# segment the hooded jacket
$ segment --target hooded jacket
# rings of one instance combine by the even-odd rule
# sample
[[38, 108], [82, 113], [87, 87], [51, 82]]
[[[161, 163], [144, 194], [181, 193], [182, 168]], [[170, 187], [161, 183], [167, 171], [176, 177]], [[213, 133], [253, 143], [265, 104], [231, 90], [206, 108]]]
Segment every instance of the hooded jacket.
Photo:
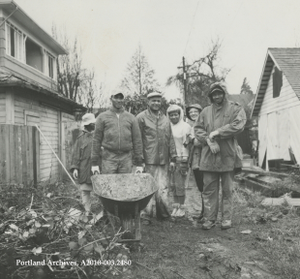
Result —
[[[187, 135], [191, 133], [191, 126], [183, 120], [183, 111], [181, 107], [177, 105], [170, 105], [168, 109], [167, 110], [167, 116], [169, 120], [171, 125], [172, 133], [174, 139], [177, 155], [177, 156], [181, 158], [183, 157], [187, 158], [189, 155], [189, 150], [182, 144], [186, 141]], [[173, 112], [175, 111], [179, 111], [180, 116], [179, 121], [177, 124], [173, 124], [170, 120], [169, 113]]]
[[100, 156], [101, 146], [106, 149], [112, 152], [121, 153], [133, 151], [134, 159], [136, 165], [142, 165], [142, 144], [141, 135], [138, 124], [137, 119], [130, 113], [122, 109], [118, 111], [112, 106], [110, 109], [100, 114], [99, 115], [96, 120], [96, 125], [93, 139], [92, 152], [91, 156], [93, 165], [97, 165], [98, 160]]
[[[211, 98], [212, 103], [209, 107], [204, 108], [194, 126], [196, 139], [201, 142], [203, 146], [201, 154], [200, 166], [200, 170], [204, 171], [221, 172], [226, 172], [234, 170], [237, 153], [237, 142], [234, 136], [241, 132], [242, 132], [246, 123], [246, 115], [244, 109], [239, 104], [227, 100], [227, 95], [228, 95], [226, 87], [220, 83], [213, 83], [210, 89], [209, 97]], [[206, 141], [210, 133], [218, 129], [219, 135], [215, 139], [220, 147], [220, 152], [213, 154], [208, 146]], [[224, 98], [222, 103], [220, 106], [214, 103], [210, 93], [217, 88], [224, 92]]]
[[[198, 169], [199, 169], [200, 163], [201, 154], [202, 146], [201, 144], [196, 146], [193, 143], [190, 147], [190, 156], [189, 163], [190, 161], [190, 166], [193, 170]], [[195, 135], [194, 130], [194, 126], [196, 123], [196, 121], [192, 120], [189, 115], [189, 111], [191, 108], [195, 108], [199, 110], [200, 114], [203, 109], [202, 108], [199, 104], [192, 104], [186, 108], [186, 114], [188, 119], [189, 119], [192, 126], [191, 133], [191, 135], [194, 139]]]
[[93, 133], [83, 130], [81, 134], [77, 137], [73, 150], [71, 168], [70, 166], [70, 170], [72, 173], [74, 169], [78, 169], [78, 183], [81, 184], [85, 183], [90, 184], [92, 183], [90, 178], [91, 174], [91, 150], [93, 137]]
[[172, 134], [170, 123], [168, 119], [164, 114], [160, 113], [158, 117], [151, 113], [149, 108], [137, 115], [139, 125], [142, 136], [144, 163], [148, 165], [163, 165], [167, 164], [171, 161], [175, 161], [177, 155], [174, 140]]

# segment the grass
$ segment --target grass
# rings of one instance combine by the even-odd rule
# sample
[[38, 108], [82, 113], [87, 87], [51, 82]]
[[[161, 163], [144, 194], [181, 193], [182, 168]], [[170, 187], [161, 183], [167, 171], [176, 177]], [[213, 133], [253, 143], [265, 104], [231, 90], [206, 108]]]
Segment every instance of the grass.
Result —
[[261, 203], [264, 197], [260, 193], [256, 193], [246, 189], [240, 188], [236, 188], [234, 194], [234, 219], [236, 223], [236, 233], [246, 227], [251, 228], [253, 235], [256, 239], [257, 248], [261, 249], [264, 256], [264, 260], [267, 264], [272, 273], [282, 279], [295, 279], [299, 278], [300, 270], [300, 208], [290, 207], [287, 203], [280, 206], [262, 206]]

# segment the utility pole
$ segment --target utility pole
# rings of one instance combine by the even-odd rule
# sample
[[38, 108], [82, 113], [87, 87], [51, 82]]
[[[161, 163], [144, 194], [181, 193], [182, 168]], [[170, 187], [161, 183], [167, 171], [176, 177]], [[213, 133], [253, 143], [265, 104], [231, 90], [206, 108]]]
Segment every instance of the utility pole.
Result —
[[183, 65], [183, 74], [184, 90], [184, 97], [183, 95], [184, 106], [186, 106], [186, 97], [187, 93], [186, 95], [187, 87], [186, 89], [187, 85], [187, 81], [186, 72], [185, 63], [185, 59], [183, 55], [182, 59]]
[[187, 75], [186, 68], [190, 67], [190, 65], [185, 65], [185, 57], [182, 57], [182, 61], [183, 65], [182, 67], [178, 67], [178, 69], [183, 69], [183, 83], [184, 87], [183, 98], [184, 114], [185, 112], [185, 110], [187, 98]]

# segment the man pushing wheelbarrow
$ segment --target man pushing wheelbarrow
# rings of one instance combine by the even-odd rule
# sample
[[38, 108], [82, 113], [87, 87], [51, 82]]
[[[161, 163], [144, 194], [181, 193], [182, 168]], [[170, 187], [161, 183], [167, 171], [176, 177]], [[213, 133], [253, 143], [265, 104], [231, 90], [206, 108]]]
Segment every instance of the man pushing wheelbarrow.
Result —
[[[112, 105], [110, 109], [98, 115], [95, 125], [95, 130], [92, 143], [91, 159], [92, 165], [92, 174], [100, 174], [103, 179], [102, 174], [127, 174], [132, 173], [133, 167], [133, 162], [136, 167], [135, 173], [142, 173], [143, 171], [142, 142], [141, 135], [137, 119], [130, 113], [124, 110], [124, 97], [123, 93], [118, 93], [111, 96], [111, 101]], [[92, 180], [96, 195], [99, 186], [95, 187], [95, 180], [97, 185], [101, 184], [101, 178]], [[119, 185], [118, 201], [122, 201], [122, 185]], [[102, 164], [100, 168], [97, 164], [99, 159], [101, 153]], [[111, 187], [117, 187], [119, 184], [115, 182], [110, 182], [117, 185]], [[120, 217], [121, 212], [119, 207], [118, 217]], [[124, 192], [124, 199], [128, 198]], [[113, 199], [115, 197], [109, 197]]]

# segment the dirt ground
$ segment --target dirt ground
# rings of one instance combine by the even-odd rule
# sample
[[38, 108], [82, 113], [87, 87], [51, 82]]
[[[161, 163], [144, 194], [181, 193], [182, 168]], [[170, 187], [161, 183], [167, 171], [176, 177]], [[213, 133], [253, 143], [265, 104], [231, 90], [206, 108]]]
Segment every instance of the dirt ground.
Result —
[[[72, 277], [67, 277], [70, 270], [48, 270], [46, 265], [48, 277], [39, 276], [33, 277], [31, 271], [40, 269], [15, 266], [15, 259], [22, 257], [26, 260], [33, 258], [32, 247], [41, 247], [43, 252], [39, 254], [40, 259], [47, 257], [54, 252], [59, 252], [59, 259], [72, 258], [75, 251], [76, 255], [84, 248], [88, 248], [85, 256], [80, 252], [80, 256], [74, 256], [76, 260], [99, 259], [99, 252], [93, 245], [82, 243], [83, 237], [78, 241], [79, 236], [86, 221], [81, 221], [67, 233], [62, 230], [66, 215], [62, 209], [78, 205], [79, 192], [69, 185], [61, 185], [61, 189], [53, 200], [62, 204], [57, 204], [58, 209], [52, 208], [51, 211], [36, 207], [35, 211], [40, 215], [34, 218], [35, 222], [30, 229], [35, 231], [35, 225], [44, 226], [48, 224], [43, 216], [49, 215], [60, 230], [57, 236], [53, 230], [48, 232], [54, 234], [55, 243], [49, 243], [49, 239], [37, 242], [39, 236], [36, 231], [34, 238], [20, 240], [20, 235], [2, 233], [1, 247], [4, 254], [0, 256], [0, 268], [7, 268], [7, 276], [2, 278], [25, 278], [29, 279], [54, 278], [62, 279], [61, 272], [67, 278], [82, 278], [167, 279], [183, 278], [188, 279], [227, 279], [244, 279], [248, 278], [261, 279], [300, 279], [300, 209], [292, 208], [285, 204], [278, 207], [264, 207], [260, 202], [265, 198], [259, 194], [243, 188], [241, 183], [235, 183], [233, 199], [233, 208], [232, 228], [222, 231], [220, 222], [209, 231], [203, 230], [200, 223], [190, 221], [183, 217], [173, 220], [159, 221], [152, 219], [149, 225], [142, 224], [141, 230], [142, 238], [140, 242], [131, 242], [124, 247], [115, 241], [109, 242], [104, 240], [101, 247], [108, 253], [108, 258], [116, 262], [119, 256], [125, 256], [127, 265], [119, 266], [112, 270], [109, 266], [96, 268], [85, 267], [85, 274], [81, 268], [76, 270], [82, 273], [72, 273]], [[89, 230], [94, 233], [87, 237], [88, 243], [93, 243], [98, 239], [109, 236], [113, 237], [111, 222], [104, 217]], [[23, 220], [18, 213], [11, 212], [4, 224], [12, 224], [13, 219], [17, 219], [13, 222], [23, 231], [28, 230], [27, 219]], [[98, 198], [94, 196], [93, 202], [95, 214], [102, 211]], [[69, 247], [72, 242], [83, 247], [74, 251]], [[13, 259], [10, 264], [6, 259], [7, 257]], [[50, 207], [52, 199], [47, 198]], [[17, 276], [11, 277], [12, 272]], [[36, 243], [30, 243], [35, 239]], [[118, 228], [114, 227], [115, 233]]]
[[[142, 225], [142, 241], [138, 244], [130, 245], [130, 251], [131, 267], [119, 278], [129, 278], [168, 279], [184, 278], [193, 279], [204, 279], [209, 278], [214, 279], [229, 278], [227, 279], [244, 278], [258, 278], [271, 279], [282, 278], [275, 274], [270, 265], [266, 260], [268, 255], [261, 244], [270, 240], [270, 232], [278, 219], [274, 219], [274, 222], [270, 221], [272, 217], [266, 217], [266, 211], [258, 208], [249, 208], [249, 205], [239, 200], [241, 195], [236, 193], [232, 228], [227, 230], [221, 230], [221, 226], [220, 221], [215, 227], [208, 231], [201, 228], [201, 224], [181, 218], [175, 220], [159, 221], [153, 219], [150, 225]], [[251, 207], [251, 197], [248, 197], [250, 205]], [[281, 213], [276, 215], [277, 216], [283, 216]]]
[[[257, 243], [257, 234], [243, 234], [240, 232], [249, 230], [249, 226], [237, 226], [233, 222], [233, 228], [225, 231], [220, 229], [220, 224], [208, 231], [202, 230], [200, 224], [195, 224], [186, 220], [182, 219], [175, 222], [166, 221], [160, 222], [154, 220], [150, 225], [142, 227], [142, 240], [138, 249], [133, 249], [131, 255], [132, 265], [131, 274], [124, 278], [185, 278], [212, 278], [216, 279], [223, 278], [277, 278], [268, 268], [264, 262], [264, 255], [262, 250]], [[256, 226], [251, 226], [251, 230], [259, 230], [261, 225]]]

